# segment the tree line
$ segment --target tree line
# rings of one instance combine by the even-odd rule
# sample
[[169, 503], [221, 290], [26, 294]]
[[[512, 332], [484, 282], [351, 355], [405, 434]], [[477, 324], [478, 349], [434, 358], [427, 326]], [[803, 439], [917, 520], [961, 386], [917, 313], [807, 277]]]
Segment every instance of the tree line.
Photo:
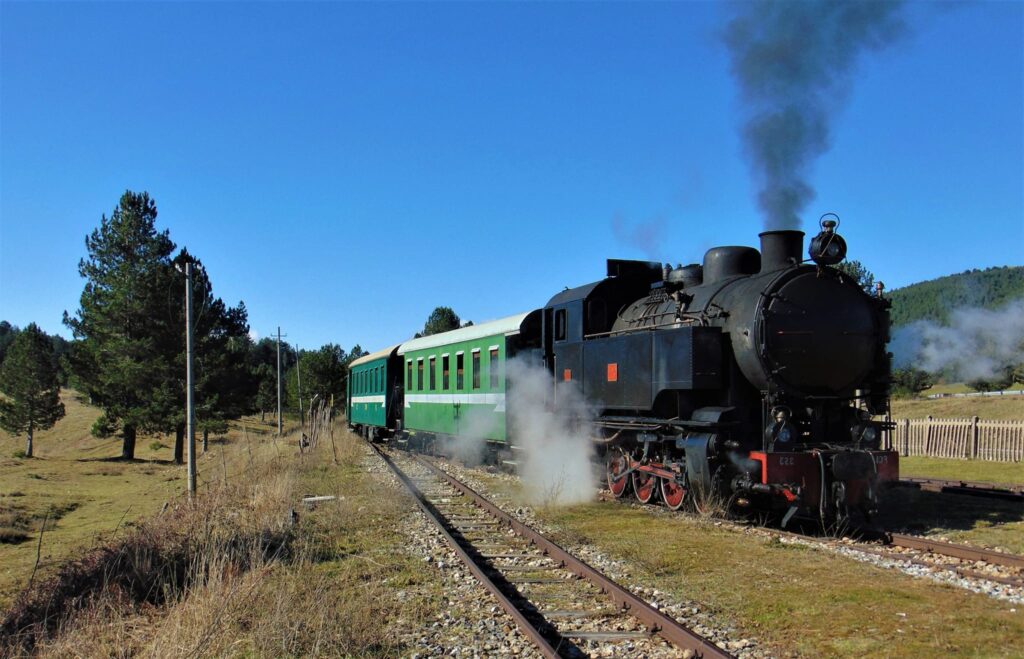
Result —
[[[77, 311], [64, 313], [63, 321], [73, 335], [72, 341], [46, 335], [34, 323], [22, 330], [0, 321], [0, 427], [14, 434], [28, 433], [27, 455], [31, 455], [32, 432], [52, 426], [64, 413], [59, 401], [59, 386], [71, 386], [103, 411], [91, 430], [97, 437], [121, 436], [123, 459], [133, 459], [139, 433], [175, 434], [174, 461], [182, 462], [185, 430], [185, 266], [192, 264], [194, 387], [197, 429], [204, 434], [225, 432], [229, 421], [247, 414], [277, 410], [277, 347], [275, 339], [251, 340], [245, 303], [230, 306], [214, 295], [212, 283], [199, 258], [184, 248], [178, 250], [169, 233], [156, 228], [157, 206], [148, 193], [124, 192], [117, 205], [85, 239], [86, 254], [77, 267], [85, 282]], [[282, 369], [287, 372], [283, 392], [287, 407], [299, 406], [298, 376], [301, 372], [301, 397], [307, 401], [316, 397], [339, 405], [344, 403], [348, 362], [366, 353], [357, 345], [349, 352], [334, 344], [296, 354], [292, 347], [282, 341]]]
[[1013, 300], [1024, 298], [1024, 266], [1005, 266], [971, 270], [918, 283], [891, 291], [888, 295], [893, 304], [891, 316], [893, 326], [898, 327], [920, 320], [928, 320], [943, 324], [947, 324], [951, 310], [962, 308], [996, 309]]

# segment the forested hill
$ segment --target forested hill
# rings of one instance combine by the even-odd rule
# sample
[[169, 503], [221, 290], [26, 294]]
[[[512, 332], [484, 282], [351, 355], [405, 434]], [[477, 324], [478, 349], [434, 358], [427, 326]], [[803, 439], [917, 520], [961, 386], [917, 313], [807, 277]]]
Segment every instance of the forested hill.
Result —
[[926, 319], [945, 323], [950, 310], [963, 307], [997, 308], [1014, 299], [1024, 297], [1024, 266], [990, 267], [983, 270], [972, 270], [919, 283], [891, 291], [888, 295], [892, 301], [891, 319], [894, 326], [904, 325], [917, 320]]

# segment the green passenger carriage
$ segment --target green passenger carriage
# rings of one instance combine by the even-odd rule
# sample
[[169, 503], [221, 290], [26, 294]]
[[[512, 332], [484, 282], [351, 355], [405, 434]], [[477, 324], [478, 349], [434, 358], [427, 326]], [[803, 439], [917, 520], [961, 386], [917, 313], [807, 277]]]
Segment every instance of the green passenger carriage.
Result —
[[507, 442], [506, 405], [507, 379], [507, 361], [518, 354], [539, 348], [541, 312], [533, 311], [485, 323], [412, 340], [400, 345], [397, 351], [403, 367], [404, 396], [402, 428], [420, 439], [450, 436], [461, 436], [501, 443]]
[[347, 410], [347, 415], [350, 425], [366, 437], [371, 439], [389, 436], [397, 429], [401, 408], [400, 361], [396, 354], [399, 346], [395, 345], [354, 360], [349, 367]]

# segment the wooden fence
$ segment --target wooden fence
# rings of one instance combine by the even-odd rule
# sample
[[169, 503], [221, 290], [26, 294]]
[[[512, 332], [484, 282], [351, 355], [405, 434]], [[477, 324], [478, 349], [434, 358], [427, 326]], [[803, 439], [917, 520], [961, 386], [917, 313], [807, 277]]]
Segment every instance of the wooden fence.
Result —
[[1024, 460], [1024, 421], [1017, 420], [1007, 421], [982, 420], [977, 417], [969, 418], [934, 418], [930, 416], [922, 419], [894, 419], [895, 430], [887, 435], [886, 446], [899, 451], [900, 455], [984, 460], [989, 461], [1018, 462]]

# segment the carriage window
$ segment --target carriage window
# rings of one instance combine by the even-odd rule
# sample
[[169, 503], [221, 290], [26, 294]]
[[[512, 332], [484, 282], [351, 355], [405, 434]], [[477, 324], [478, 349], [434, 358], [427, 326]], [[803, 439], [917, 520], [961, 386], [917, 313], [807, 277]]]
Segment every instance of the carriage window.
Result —
[[464, 354], [458, 353], [456, 356], [456, 389], [460, 390], [464, 388]]
[[413, 365], [411, 359], [407, 363], [407, 375], [406, 390], [412, 390], [413, 378]]
[[450, 361], [449, 355], [442, 355], [442, 388], [445, 390], [449, 390], [450, 386]]
[[555, 313], [555, 340], [561, 341], [566, 339], [566, 319], [567, 313], [565, 309], [558, 309]]
[[492, 390], [497, 390], [499, 381], [498, 364], [498, 349], [491, 349], [489, 355], [489, 378], [490, 380], [489, 385]]
[[429, 386], [430, 390], [436, 390], [436, 359], [433, 355], [429, 359]]
[[417, 389], [422, 391], [424, 387], [424, 363], [422, 358], [417, 359]]
[[474, 350], [472, 354], [472, 374], [471, 376], [473, 389], [480, 389], [480, 374], [481, 358], [479, 350]]
[[377, 392], [380, 392], [382, 388], [382, 367], [378, 367], [375, 371], [376, 372], [375, 383], [376, 387], [375, 388]]

